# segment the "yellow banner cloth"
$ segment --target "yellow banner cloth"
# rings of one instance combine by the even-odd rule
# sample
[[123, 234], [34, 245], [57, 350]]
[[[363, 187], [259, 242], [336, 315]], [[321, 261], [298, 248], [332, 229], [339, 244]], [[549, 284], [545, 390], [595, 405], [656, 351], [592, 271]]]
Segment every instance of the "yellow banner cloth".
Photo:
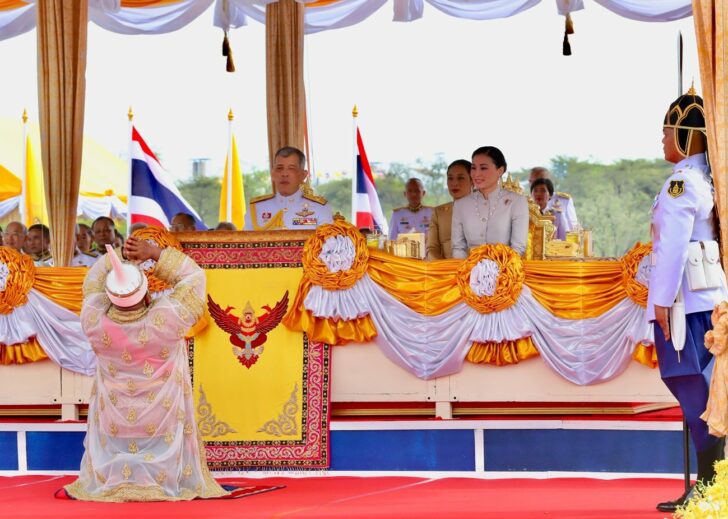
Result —
[[[302, 439], [303, 363], [303, 334], [280, 325], [272, 329], [263, 343], [253, 348], [260, 353], [250, 366], [246, 367], [239, 359], [241, 347], [231, 344], [231, 335], [218, 326], [207, 308], [206, 315], [210, 324], [195, 337], [193, 382], [201, 433], [205, 441], [275, 441], [298, 440]], [[286, 291], [294, 295], [301, 276], [300, 268], [241, 268], [237, 269], [206, 269], [208, 296], [223, 309], [230, 307], [231, 316], [240, 317], [249, 302], [258, 319], [265, 313], [264, 306], [272, 308], [282, 299]]]

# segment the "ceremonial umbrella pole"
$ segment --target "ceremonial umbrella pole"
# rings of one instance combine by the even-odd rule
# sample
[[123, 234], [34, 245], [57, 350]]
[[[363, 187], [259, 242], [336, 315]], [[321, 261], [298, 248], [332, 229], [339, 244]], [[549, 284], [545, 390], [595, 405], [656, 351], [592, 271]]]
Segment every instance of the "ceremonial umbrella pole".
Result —
[[353, 126], [353, 140], [352, 138], [353, 146], [352, 154], [353, 160], [352, 178], [351, 216], [351, 221], [352, 225], [357, 225], [356, 216], [357, 179], [358, 175], [358, 158], [357, 135], [357, 126], [358, 110], [355, 104], [352, 110]]

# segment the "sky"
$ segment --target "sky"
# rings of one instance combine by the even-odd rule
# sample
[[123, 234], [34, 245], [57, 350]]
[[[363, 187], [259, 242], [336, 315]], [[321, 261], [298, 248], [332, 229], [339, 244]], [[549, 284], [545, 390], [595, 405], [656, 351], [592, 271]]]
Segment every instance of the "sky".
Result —
[[[620, 17], [592, 2], [573, 16], [575, 32], [570, 38], [573, 56], [561, 56], [564, 22], [553, 2], [544, 2], [511, 18], [487, 21], [458, 20], [426, 5], [423, 19], [407, 23], [393, 22], [391, 1], [363, 23], [352, 27], [309, 35], [305, 39], [305, 73], [314, 170], [325, 172], [350, 172], [353, 162], [352, 106], [359, 106], [358, 121], [370, 162], [413, 162], [419, 158], [431, 162], [441, 152], [447, 162], [468, 156], [481, 145], [501, 147], [511, 170], [547, 164], [551, 157], [565, 155], [607, 163], [623, 158], [661, 158], [661, 123], [668, 104], [677, 97], [676, 38], [681, 29], [685, 43], [684, 85], [700, 87], [693, 18], [664, 23], [639, 22]], [[174, 33], [152, 36], [122, 36], [89, 24], [85, 133], [121, 157], [128, 152], [128, 108], [133, 107], [135, 125], [175, 180], [189, 178], [194, 158], [209, 158], [208, 174], [221, 175], [227, 150], [228, 109], [236, 114], [233, 126], [244, 171], [267, 166], [264, 27], [255, 21], [230, 33], [237, 71], [227, 74], [221, 53], [222, 31], [213, 27], [211, 9], [193, 23]], [[32, 32], [0, 42], [0, 66], [4, 72], [0, 100], [0, 117], [18, 117], [26, 106], [31, 120], [37, 120], [37, 88], [36, 33]]]

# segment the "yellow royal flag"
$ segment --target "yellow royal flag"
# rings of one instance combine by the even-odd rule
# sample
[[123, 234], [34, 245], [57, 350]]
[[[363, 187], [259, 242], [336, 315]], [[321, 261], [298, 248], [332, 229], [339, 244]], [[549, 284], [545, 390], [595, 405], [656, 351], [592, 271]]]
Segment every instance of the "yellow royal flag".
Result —
[[45, 199], [42, 168], [40, 162], [33, 152], [30, 136], [26, 136], [25, 187], [25, 224], [28, 226], [38, 223], [48, 224], [48, 217]]
[[[220, 199], [219, 216], [219, 221], [231, 221], [239, 230], [243, 230], [246, 207], [243, 179], [239, 163], [236, 142], [233, 134], [231, 141], [231, 151], [226, 159]], [[232, 174], [232, 179], [228, 178]]]

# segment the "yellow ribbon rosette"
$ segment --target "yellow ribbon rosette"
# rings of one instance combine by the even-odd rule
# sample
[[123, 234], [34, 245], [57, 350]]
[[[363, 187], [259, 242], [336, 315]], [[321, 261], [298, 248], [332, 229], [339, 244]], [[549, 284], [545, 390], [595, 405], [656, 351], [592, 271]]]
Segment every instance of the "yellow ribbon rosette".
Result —
[[[312, 285], [317, 285], [327, 290], [341, 290], [350, 288], [366, 273], [369, 257], [366, 241], [356, 227], [339, 218], [335, 218], [333, 223], [320, 226], [307, 240], [304, 246], [302, 261], [304, 272], [295, 298], [288, 313], [281, 322], [292, 331], [305, 331], [311, 340], [332, 345], [343, 345], [349, 342], [365, 343], [371, 341], [378, 333], [369, 315], [346, 321], [330, 318], [317, 317], [305, 308], [304, 301]], [[326, 265], [319, 257], [326, 240], [338, 236], [350, 238], [355, 248], [355, 254], [351, 267], [346, 271], [331, 272]]]
[[622, 280], [627, 296], [638, 305], [645, 309], [647, 304], [648, 288], [636, 280], [637, 272], [642, 259], [652, 252], [652, 243], [642, 244], [638, 242], [621, 258], [622, 268]]
[[27, 303], [27, 295], [35, 281], [35, 267], [31, 256], [21, 254], [13, 248], [4, 246], [0, 246], [0, 277], [4, 282], [4, 287], [0, 291], [0, 314], [11, 314], [16, 307], [21, 306]]
[[[472, 249], [468, 257], [457, 272], [457, 280], [462, 298], [467, 304], [481, 313], [489, 313], [502, 311], [515, 304], [521, 292], [525, 278], [523, 262], [519, 254], [509, 247], [503, 244], [486, 244]], [[474, 267], [484, 260], [491, 260], [498, 266], [499, 272], [494, 293], [490, 296], [485, 295], [481, 296], [473, 292], [470, 285], [471, 273]]]
[[[366, 271], [369, 257], [369, 252], [365, 239], [356, 227], [341, 219], [337, 219], [331, 224], [326, 224], [318, 227], [315, 233], [306, 240], [302, 260], [304, 271], [304, 276], [313, 284], [318, 285], [328, 290], [338, 290], [350, 288], [363, 276]], [[343, 236], [352, 240], [355, 248], [355, 256], [350, 269], [345, 271], [330, 272], [327, 266], [319, 257], [326, 240], [338, 236]]]

